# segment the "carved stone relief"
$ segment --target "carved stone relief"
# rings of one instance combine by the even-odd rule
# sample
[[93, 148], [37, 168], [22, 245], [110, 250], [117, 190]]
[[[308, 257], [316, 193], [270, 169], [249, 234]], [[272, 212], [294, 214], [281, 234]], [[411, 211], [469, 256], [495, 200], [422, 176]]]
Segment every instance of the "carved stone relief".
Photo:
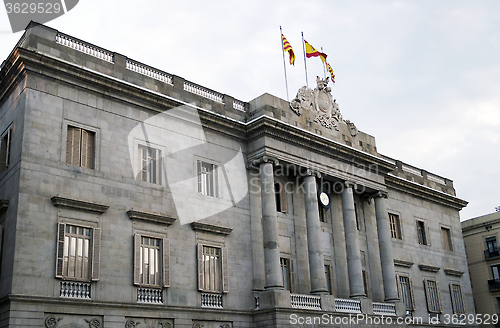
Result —
[[126, 321], [125, 326], [125, 328], [173, 328], [173, 321], [170, 319], [164, 319], [144, 318], [130, 318]]

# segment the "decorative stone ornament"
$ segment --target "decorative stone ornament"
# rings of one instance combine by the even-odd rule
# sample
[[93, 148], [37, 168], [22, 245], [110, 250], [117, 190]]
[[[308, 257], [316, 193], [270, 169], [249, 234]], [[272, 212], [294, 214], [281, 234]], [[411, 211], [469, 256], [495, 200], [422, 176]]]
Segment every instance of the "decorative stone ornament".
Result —
[[48, 316], [45, 320], [45, 327], [48, 328], [52, 328], [56, 326], [58, 322], [59, 320], [60, 322], [61, 318], [56, 318], [53, 316]]

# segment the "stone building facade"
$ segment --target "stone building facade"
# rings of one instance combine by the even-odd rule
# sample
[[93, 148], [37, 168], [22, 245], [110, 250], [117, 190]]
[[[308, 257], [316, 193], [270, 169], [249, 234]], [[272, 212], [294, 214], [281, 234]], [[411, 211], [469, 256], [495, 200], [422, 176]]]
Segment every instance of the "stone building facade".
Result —
[[401, 327], [415, 318], [418, 327], [438, 320], [447, 325], [452, 314], [475, 314], [459, 221], [459, 210], [468, 203], [456, 197], [452, 181], [377, 153], [375, 138], [358, 130], [352, 122], [344, 120], [325, 80], [318, 79], [315, 89], [302, 88], [291, 103], [267, 94], [246, 103], [38, 24], [32, 22], [0, 70], [0, 225], [2, 229], [0, 291], [0, 327], [230, 327], [347, 326], [349, 318], [359, 317], [361, 326], [388, 326], [387, 320]]
[[500, 212], [496, 212], [467, 220], [461, 223], [464, 242], [465, 246], [474, 302], [477, 313], [485, 315], [499, 315], [500, 311], [500, 255], [498, 246], [500, 227]]

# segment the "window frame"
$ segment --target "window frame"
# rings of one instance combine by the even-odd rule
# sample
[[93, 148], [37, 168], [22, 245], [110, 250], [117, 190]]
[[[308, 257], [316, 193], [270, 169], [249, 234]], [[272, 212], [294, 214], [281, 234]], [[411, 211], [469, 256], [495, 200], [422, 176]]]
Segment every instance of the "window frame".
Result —
[[[431, 245], [430, 238], [429, 230], [427, 222], [425, 220], [417, 218], [415, 222], [416, 222], [416, 226], [417, 240], [418, 244], [421, 245], [429, 246]], [[419, 228], [419, 223], [422, 223], [423, 227], [423, 229]], [[421, 236], [420, 237], [419, 231], [423, 232], [422, 238], [420, 238]], [[421, 241], [421, 239], [426, 239]]]
[[[465, 314], [467, 313], [465, 300], [463, 294], [463, 290], [462, 286], [458, 283], [454, 282], [450, 282], [449, 286], [450, 290], [450, 299], [451, 297], [452, 308], [453, 314]], [[455, 294], [454, 287], [458, 287], [457, 292]], [[462, 303], [459, 305], [456, 303], [458, 302]], [[456, 298], [459, 297], [459, 299]]]
[[[204, 243], [198, 243], [197, 246], [198, 286], [198, 290], [201, 292], [204, 292], [216, 294], [223, 294], [229, 292], [228, 259], [227, 249], [228, 248], [212, 244]], [[206, 288], [205, 280], [206, 276], [205, 274], [206, 270], [204, 258], [205, 258], [204, 247], [218, 249], [220, 256], [220, 260], [218, 266], [218, 271], [220, 275], [217, 279], [219, 280], [219, 289], [214, 289]]]
[[[133, 284], [140, 287], [153, 288], [165, 288], [170, 287], [170, 243], [168, 238], [152, 235], [151, 234], [135, 233], [133, 237], [134, 241], [134, 275]], [[143, 266], [144, 262], [141, 262], [142, 244], [142, 238], [154, 239], [160, 241], [159, 252], [158, 256], [161, 261], [160, 269], [161, 267], [161, 272], [159, 272], [159, 279], [158, 283], [152, 284], [143, 282], [141, 278], [140, 270]]]
[[[428, 312], [438, 314], [442, 313], [442, 304], [439, 286], [439, 282], [438, 281], [434, 279], [424, 278], [423, 282], [424, 284], [424, 289], [425, 293]], [[435, 295], [437, 299], [432, 299], [433, 295], [430, 293], [433, 288], [435, 292]]]
[[[4, 173], [3, 172], [8, 170], [10, 163], [11, 165], [12, 145], [12, 131], [13, 123], [11, 123], [2, 133], [0, 136], [0, 173]], [[7, 139], [4, 143], [4, 141], [5, 137]], [[5, 143], [5, 148], [4, 149], [4, 145]]]
[[[442, 243], [443, 248], [445, 251], [452, 252], [454, 251], [454, 247], [453, 240], [452, 232], [450, 227], [441, 225], [440, 228]], [[446, 243], [443, 232], [446, 231], [446, 235], [447, 241]]]
[[325, 263], [324, 265], [325, 269], [325, 276], [328, 293], [331, 295], [334, 295], [334, 285], [333, 270], [333, 266]]
[[[389, 212], [388, 215], [389, 222], [391, 234], [391, 238], [395, 240], [403, 240], [403, 235], [402, 230], [401, 219], [399, 214], [397, 214]], [[392, 219], [392, 218], [394, 218], [394, 223]]]
[[[89, 125], [82, 124], [78, 122], [68, 120], [64, 120], [62, 128], [62, 136], [61, 143], [62, 147], [61, 156], [60, 160], [67, 165], [71, 165], [77, 167], [87, 170], [98, 171], [100, 167], [100, 129]], [[79, 165], [72, 164], [67, 162], [67, 151], [68, 127], [72, 127], [84, 130], [90, 132], [94, 134], [93, 147], [93, 167], [92, 169]]]
[[[138, 142], [136, 147], [137, 151], [137, 159], [138, 171], [139, 180], [145, 182], [155, 185], [163, 185], [164, 177], [164, 161], [162, 155], [164, 155], [164, 151], [163, 147], [144, 142]], [[151, 177], [152, 173], [149, 169], [149, 164], [146, 165], [147, 169], [144, 171], [143, 160], [143, 152], [144, 150], [148, 152], [153, 149], [156, 155], [155, 164], [155, 168], [154, 176], [156, 181], [151, 181]], [[146, 172], [146, 180], [143, 179], [143, 172]]]
[[[101, 233], [101, 229], [99, 228], [88, 225], [77, 224], [68, 222], [58, 222], [57, 227], [57, 236], [56, 259], [56, 271], [55, 269], [56, 278], [71, 281], [83, 281], [85, 282], [98, 281], [100, 272], [100, 255]], [[91, 240], [89, 243], [89, 261], [88, 270], [89, 278], [82, 278], [72, 277], [64, 273], [65, 269], [64, 262], [64, 252], [67, 234], [66, 229], [67, 226], [89, 229], [91, 230]]]
[[[406, 311], [410, 311], [411, 312], [415, 311], [415, 301], [413, 288], [412, 284], [412, 280], [410, 276], [405, 274], [397, 274], [396, 276], [397, 282], [398, 296], [400, 300], [406, 307]], [[409, 304], [408, 304], [404, 301], [403, 296], [402, 286], [403, 284], [407, 286], [408, 294], [406, 298], [411, 303]], [[403, 279], [407, 279], [407, 283], [401, 280]]]
[[[295, 275], [294, 271], [295, 271], [293, 258], [292, 259], [288, 257], [280, 257], [280, 265], [282, 274], [282, 278], [283, 288], [286, 290], [290, 291], [290, 293], [294, 293], [296, 292], [295, 283]], [[286, 282], [285, 278], [287, 278], [288, 283], [288, 287], [285, 283]]]
[[[278, 213], [282, 213], [286, 214], [287, 212], [287, 197], [285, 185], [282, 182], [274, 180], [274, 185], [275, 199], [276, 205], [276, 209]], [[276, 186], [279, 186], [279, 190], [276, 190]]]
[[[196, 186], [196, 190], [198, 194], [202, 196], [216, 198], [220, 198], [220, 180], [219, 182], [220, 177], [219, 170], [221, 166], [220, 163], [202, 158], [195, 158]], [[212, 172], [215, 172], [211, 175], [213, 186], [213, 196], [203, 192], [202, 181], [202, 177], [201, 179], [202, 174], [201, 170], [204, 164], [208, 164], [213, 166]]]

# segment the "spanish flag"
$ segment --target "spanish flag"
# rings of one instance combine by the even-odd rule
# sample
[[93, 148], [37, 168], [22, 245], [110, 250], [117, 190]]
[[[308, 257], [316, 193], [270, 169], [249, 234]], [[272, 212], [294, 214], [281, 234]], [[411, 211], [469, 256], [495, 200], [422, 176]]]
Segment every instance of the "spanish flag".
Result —
[[291, 65], [294, 65], [295, 59], [295, 55], [293, 50], [290, 44], [283, 34], [281, 34], [282, 38], [283, 47], [283, 51], [288, 52], [289, 56], [289, 60]]
[[329, 63], [325, 62], [326, 66], [326, 67], [328, 71], [331, 75], [331, 79], [334, 84], [335, 82], [335, 75], [332, 68], [331, 67]]
[[305, 40], [304, 40], [306, 52], [306, 56], [307, 58], [319, 56], [324, 64], [325, 60], [326, 62], [327, 55], [318, 51], [311, 45]]

